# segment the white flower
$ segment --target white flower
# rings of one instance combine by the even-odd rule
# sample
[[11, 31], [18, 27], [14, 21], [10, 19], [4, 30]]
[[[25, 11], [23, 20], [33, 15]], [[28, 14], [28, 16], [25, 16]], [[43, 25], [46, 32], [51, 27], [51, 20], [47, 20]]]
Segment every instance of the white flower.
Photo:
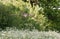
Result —
[[26, 13], [24, 13], [23, 16], [26, 17], [29, 15]]

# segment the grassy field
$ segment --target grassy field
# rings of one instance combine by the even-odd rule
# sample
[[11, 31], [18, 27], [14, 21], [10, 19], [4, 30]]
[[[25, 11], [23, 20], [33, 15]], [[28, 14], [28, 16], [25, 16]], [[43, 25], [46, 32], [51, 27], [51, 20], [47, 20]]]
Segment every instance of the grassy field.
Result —
[[39, 31], [35, 30], [31, 31], [27, 30], [18, 30], [14, 29], [16, 30], [11, 30], [7, 29], [6, 31], [0, 31], [0, 39], [60, 39], [60, 33], [58, 33], [54, 31], [47, 31], [49, 32], [45, 31]]

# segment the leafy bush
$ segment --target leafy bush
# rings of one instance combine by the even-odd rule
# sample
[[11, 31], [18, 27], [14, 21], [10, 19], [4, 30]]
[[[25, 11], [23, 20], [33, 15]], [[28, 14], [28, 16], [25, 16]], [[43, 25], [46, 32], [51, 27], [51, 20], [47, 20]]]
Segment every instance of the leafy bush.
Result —
[[[4, 29], [5, 27], [17, 27], [18, 29], [22, 29], [23, 28], [23, 29], [30, 29], [31, 30], [35, 28], [35, 29], [38, 29], [38, 30], [44, 30], [46, 26], [46, 22], [47, 22], [47, 20], [44, 14], [43, 14], [44, 12], [43, 12], [43, 8], [42, 7], [40, 7], [37, 5], [37, 6], [33, 6], [32, 8], [31, 6], [30, 3], [24, 2], [22, 0], [0, 0], [0, 7], [1, 9], [0, 9], [0, 14], [2, 17], [1, 17], [1, 20], [0, 20], [1, 22], [0, 23], [1, 25], [0, 26], [1, 26], [1, 28], [3, 28]], [[3, 20], [1, 21], [1, 20]], [[3, 21], [3, 22], [2, 21]]]
[[[53, 1], [44, 0], [40, 0], [40, 4], [39, 5], [41, 6], [36, 5], [35, 7], [33, 4], [33, 8], [29, 2], [25, 2], [21, 0], [0, 0], [0, 28], [5, 29], [7, 27], [15, 27], [19, 29], [23, 29], [21, 28], [26, 29], [30, 29], [31, 30], [35, 28], [35, 29], [40, 30], [54, 30], [58, 31], [56, 30], [60, 31], [60, 13], [59, 15], [60, 11], [60, 10], [56, 9], [55, 10], [52, 8], [59, 6], [58, 1], [59, 3], [59, 0], [57, 1], [51, 0]], [[50, 3], [49, 4], [49, 2], [50, 2]]]

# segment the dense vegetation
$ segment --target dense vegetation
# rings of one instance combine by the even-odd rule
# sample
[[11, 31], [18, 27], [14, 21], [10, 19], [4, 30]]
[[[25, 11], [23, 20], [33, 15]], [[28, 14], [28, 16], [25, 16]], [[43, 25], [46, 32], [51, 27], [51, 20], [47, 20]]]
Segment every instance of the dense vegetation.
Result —
[[[51, 30], [60, 31], [60, 10], [58, 9], [60, 5], [60, 1], [58, 0], [51, 0], [53, 1], [45, 0], [39, 0], [39, 5], [33, 5], [33, 8], [29, 2], [25, 2], [21, 0], [0, 0], [0, 27], [1, 29], [5, 29], [7, 27], [16, 27], [18, 29], [30, 29], [28, 30], [36, 29], [40, 31], [43, 30], [41, 31], [47, 30]], [[55, 8], [55, 9], [54, 10], [54, 8]]]
[[60, 30], [60, 7], [59, 9], [60, 5], [60, 0], [35, 0], [34, 2], [32, 1], [31, 3], [31, 0], [30, 1], [28, 0], [0, 0], [0, 39], [60, 39], [60, 32], [59, 34]]

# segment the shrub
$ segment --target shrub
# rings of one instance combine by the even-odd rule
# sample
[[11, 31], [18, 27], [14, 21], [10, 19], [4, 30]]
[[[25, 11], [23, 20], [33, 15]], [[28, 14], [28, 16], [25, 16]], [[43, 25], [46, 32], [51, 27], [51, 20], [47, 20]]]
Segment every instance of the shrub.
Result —
[[[18, 29], [22, 29], [23, 28], [23, 29], [30, 29], [31, 30], [35, 28], [35, 29], [38, 29], [38, 30], [44, 30], [47, 24], [47, 19], [43, 13], [45, 13], [43, 12], [43, 8], [38, 6], [38, 5], [31, 7], [30, 3], [24, 2], [22, 0], [0, 0], [0, 7], [1, 9], [0, 9], [0, 14], [2, 17], [1, 17], [1, 20], [0, 20], [1, 22], [0, 23], [1, 28], [3, 28], [4, 29], [5, 27], [17, 27]], [[3, 20], [1, 21], [1, 20]], [[3, 22], [2, 22], [3, 21]]]

